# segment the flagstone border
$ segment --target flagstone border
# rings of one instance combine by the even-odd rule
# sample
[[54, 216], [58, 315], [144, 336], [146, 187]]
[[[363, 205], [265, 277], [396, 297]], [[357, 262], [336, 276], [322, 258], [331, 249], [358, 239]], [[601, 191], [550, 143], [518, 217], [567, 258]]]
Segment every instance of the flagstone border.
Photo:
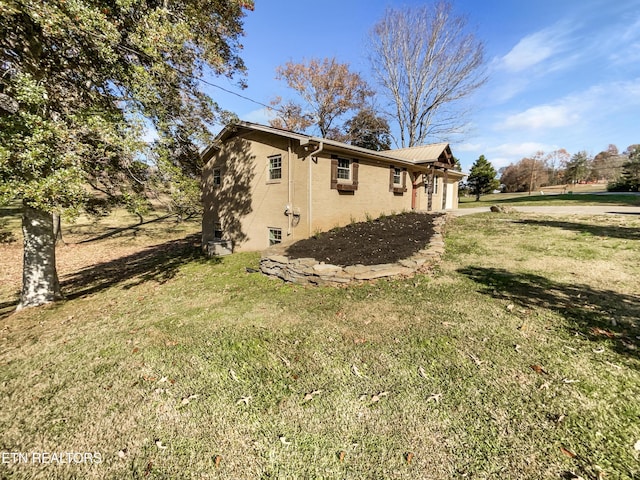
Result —
[[443, 233], [446, 222], [451, 217], [447, 214], [438, 216], [434, 220], [434, 233], [427, 245], [410, 257], [394, 263], [371, 265], [352, 265], [343, 267], [318, 261], [312, 258], [305, 258], [291, 259], [285, 255], [287, 246], [281, 244], [271, 247], [263, 253], [260, 263], [260, 271], [265, 275], [301, 285], [336, 286], [357, 282], [362, 282], [385, 278], [409, 277], [421, 272], [427, 271], [430, 267], [439, 262], [444, 252], [444, 242]]

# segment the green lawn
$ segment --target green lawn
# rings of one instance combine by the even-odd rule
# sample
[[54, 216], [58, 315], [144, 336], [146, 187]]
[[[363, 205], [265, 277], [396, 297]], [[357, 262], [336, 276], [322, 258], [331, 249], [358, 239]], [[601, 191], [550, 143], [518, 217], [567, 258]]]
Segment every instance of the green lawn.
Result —
[[480, 201], [476, 201], [474, 196], [460, 197], [459, 202], [459, 208], [467, 208], [489, 206], [498, 204], [519, 206], [529, 206], [546, 205], [550, 206], [577, 205], [599, 205], [606, 204], [640, 206], [640, 195], [620, 193], [592, 193], [588, 192], [581, 192], [561, 194], [548, 194], [541, 195], [539, 191], [530, 195], [527, 193], [508, 193], [490, 194], [481, 196]]
[[417, 479], [481, 478], [520, 479], [635, 479], [640, 478], [640, 354], [638, 350], [640, 331], [640, 219], [633, 217], [555, 217], [483, 214], [458, 218], [447, 226], [445, 260], [429, 275], [342, 288], [303, 288], [245, 271], [258, 266], [258, 254], [237, 254], [215, 261], [201, 257], [192, 243], [171, 239], [152, 248], [62, 277], [72, 300], [44, 308], [19, 312], [3, 319], [0, 352], [1, 438], [3, 452], [97, 452], [103, 462], [73, 465], [0, 463], [0, 478], [28, 478]]

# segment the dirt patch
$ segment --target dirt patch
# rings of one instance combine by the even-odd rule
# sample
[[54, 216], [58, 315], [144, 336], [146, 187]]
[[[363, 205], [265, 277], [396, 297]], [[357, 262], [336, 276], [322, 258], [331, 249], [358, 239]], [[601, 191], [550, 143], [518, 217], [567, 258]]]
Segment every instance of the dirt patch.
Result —
[[393, 263], [411, 256], [426, 246], [434, 233], [434, 219], [442, 214], [431, 214], [411, 212], [390, 216], [386, 216], [370, 221], [350, 224], [344, 227], [335, 229], [295, 243], [288, 247], [285, 253], [290, 259], [305, 258], [311, 258], [331, 264], [342, 266], [361, 264], [366, 265]]

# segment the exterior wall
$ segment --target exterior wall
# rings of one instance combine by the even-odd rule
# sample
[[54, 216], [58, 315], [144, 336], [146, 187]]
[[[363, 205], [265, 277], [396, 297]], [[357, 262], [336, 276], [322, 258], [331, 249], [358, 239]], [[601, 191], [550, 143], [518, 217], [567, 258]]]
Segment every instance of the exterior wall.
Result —
[[[417, 173], [416, 209], [427, 211], [427, 195], [424, 187], [422, 171], [409, 168], [406, 174], [406, 191], [401, 194], [389, 191], [390, 163], [359, 159], [357, 191], [349, 192], [331, 189], [331, 151], [323, 151], [313, 161], [308, 152], [295, 140], [256, 131], [228, 139], [223, 146], [203, 167], [203, 243], [214, 241], [214, 224], [222, 223], [222, 239], [227, 241], [234, 252], [263, 250], [269, 247], [269, 228], [281, 229], [283, 243], [290, 243], [313, 235], [317, 232], [382, 215], [412, 210], [412, 180]], [[269, 156], [280, 155], [282, 160], [280, 181], [269, 180]], [[438, 191], [432, 198], [432, 211], [441, 211], [444, 185], [440, 176]], [[453, 185], [448, 195], [453, 191], [453, 208], [457, 208], [458, 176], [450, 176], [449, 180]], [[221, 185], [214, 185], [213, 173], [218, 168], [221, 172]], [[355, 159], [346, 154], [340, 158]]]
[[[319, 231], [325, 231], [337, 226], [343, 226], [353, 221], [362, 221], [369, 217], [377, 217], [384, 214], [398, 213], [402, 211], [411, 209], [411, 177], [407, 173], [407, 191], [402, 194], [395, 194], [389, 191], [389, 164], [375, 163], [365, 160], [360, 160], [358, 170], [358, 186], [356, 191], [346, 192], [331, 188], [331, 159], [329, 154], [323, 152], [316, 163], [312, 165], [312, 203], [311, 222], [309, 236]], [[340, 155], [341, 158], [354, 159], [345, 155]]]
[[[263, 250], [269, 246], [269, 228], [277, 228], [282, 230], [282, 241], [293, 240], [296, 227], [289, 228], [289, 216], [284, 213], [290, 197], [294, 201], [296, 190], [301, 190], [298, 194], [306, 197], [306, 192], [303, 184], [295, 179], [296, 163], [300, 162], [294, 150], [289, 151], [289, 140], [255, 133], [243, 138], [237, 137], [226, 142], [222, 149], [205, 165], [203, 179], [203, 203], [205, 207], [203, 219], [203, 243], [214, 240], [213, 230], [216, 222], [222, 223], [223, 239], [232, 242], [233, 251], [244, 251]], [[279, 181], [269, 180], [269, 156], [282, 155], [281, 177]], [[216, 168], [221, 168], [221, 185], [213, 185], [213, 173]], [[300, 205], [299, 210], [300, 216], [306, 213]]]

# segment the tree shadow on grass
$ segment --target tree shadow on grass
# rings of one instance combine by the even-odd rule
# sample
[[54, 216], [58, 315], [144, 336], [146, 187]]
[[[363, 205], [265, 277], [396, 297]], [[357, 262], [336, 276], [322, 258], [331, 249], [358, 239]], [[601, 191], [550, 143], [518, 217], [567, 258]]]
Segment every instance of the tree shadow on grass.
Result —
[[524, 308], [538, 307], [549, 309], [556, 312], [575, 325], [576, 330], [593, 342], [610, 341], [612, 349], [618, 353], [636, 360], [640, 359], [639, 343], [637, 338], [640, 334], [640, 296], [630, 295], [608, 290], [598, 290], [586, 285], [556, 282], [538, 275], [512, 272], [502, 269], [478, 267], [469, 267], [457, 270], [482, 286], [480, 291], [495, 298], [505, 299]]
[[149, 281], [163, 283], [173, 278], [181, 267], [188, 263], [196, 262], [201, 263], [216, 262], [220, 259], [207, 257], [200, 248], [200, 234], [193, 234], [181, 239], [169, 241], [161, 244], [149, 247], [133, 254], [91, 266], [78, 271], [66, 276], [61, 280], [61, 285], [65, 298], [69, 300], [86, 296], [119, 284], [124, 284], [124, 288], [128, 289]]
[[[219, 263], [219, 258], [206, 256], [201, 249], [201, 233], [196, 233], [184, 238], [170, 241], [149, 247], [133, 254], [93, 265], [65, 276], [61, 280], [61, 287], [65, 300], [71, 300], [93, 294], [119, 284], [128, 289], [149, 281], [163, 283], [175, 277], [180, 268], [189, 263]], [[19, 299], [0, 303], [0, 320], [5, 318], [14, 313]]]
[[526, 219], [513, 222], [515, 223], [537, 226], [552, 227], [584, 233], [602, 237], [618, 238], [632, 240], [640, 240], [640, 228], [634, 227], [608, 226], [601, 226], [585, 223], [549, 220], [539, 220]]

